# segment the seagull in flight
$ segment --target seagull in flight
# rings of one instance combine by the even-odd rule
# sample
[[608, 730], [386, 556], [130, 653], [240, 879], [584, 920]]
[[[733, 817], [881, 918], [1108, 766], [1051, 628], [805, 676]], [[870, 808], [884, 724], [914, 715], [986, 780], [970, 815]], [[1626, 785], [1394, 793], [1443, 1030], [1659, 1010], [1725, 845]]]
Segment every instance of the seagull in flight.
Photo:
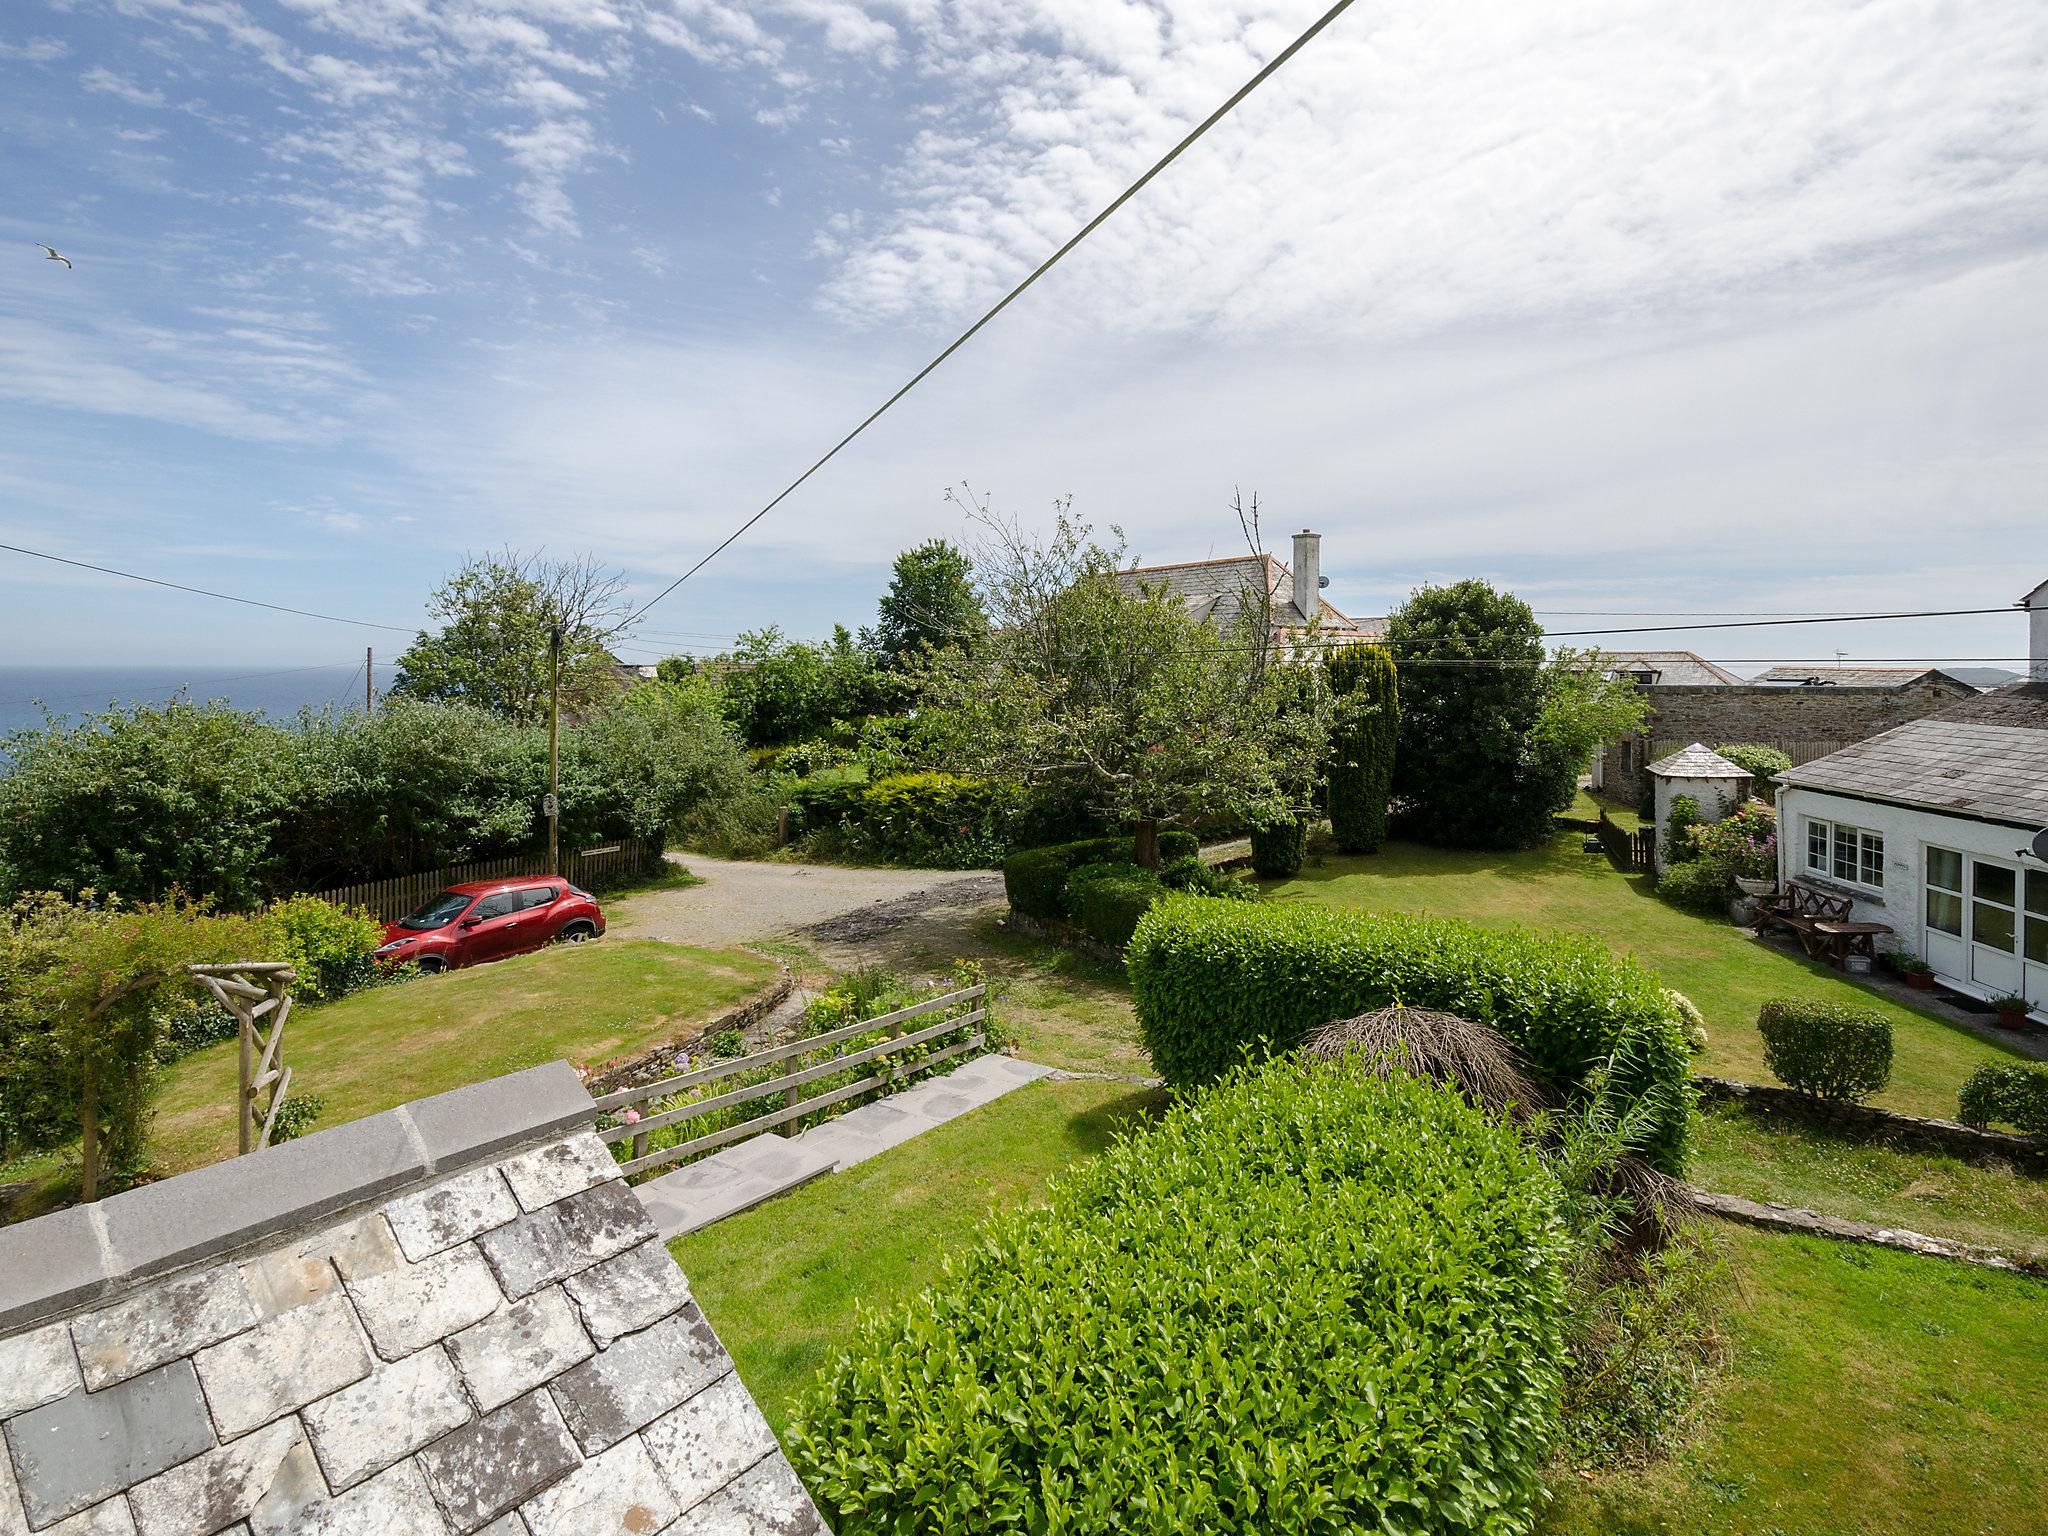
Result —
[[46, 259], [61, 262], [70, 270], [73, 264], [70, 259], [48, 245], [38, 246], [46, 252]]

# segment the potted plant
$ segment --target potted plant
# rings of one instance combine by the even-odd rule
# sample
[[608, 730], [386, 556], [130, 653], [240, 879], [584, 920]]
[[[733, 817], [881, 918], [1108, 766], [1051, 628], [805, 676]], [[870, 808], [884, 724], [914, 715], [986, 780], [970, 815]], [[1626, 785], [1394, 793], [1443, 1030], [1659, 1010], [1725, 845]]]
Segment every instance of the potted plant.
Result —
[[1995, 1012], [2001, 1025], [2007, 1029], [2017, 1031], [2024, 1027], [2031, 1005], [2025, 996], [2014, 993], [1992, 998], [1989, 1005]]
[[1935, 983], [1933, 968], [1925, 960], [1912, 956], [1906, 956], [1897, 963], [1897, 970], [1909, 986], [1918, 990], [1931, 990]]

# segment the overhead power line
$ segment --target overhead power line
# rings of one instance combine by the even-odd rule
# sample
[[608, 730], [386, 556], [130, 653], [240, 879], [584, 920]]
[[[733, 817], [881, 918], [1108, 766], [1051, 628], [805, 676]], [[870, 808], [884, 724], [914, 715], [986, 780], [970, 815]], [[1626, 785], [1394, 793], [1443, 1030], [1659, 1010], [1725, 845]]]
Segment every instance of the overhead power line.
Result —
[[35, 558], [155, 586], [252, 607], [356, 627], [410, 634], [416, 633], [416, 627], [359, 620], [297, 608], [210, 590], [103, 566], [6, 543], [0, 543], [0, 549]]
[[1546, 633], [1548, 639], [1581, 638], [1613, 635], [1763, 627], [1821, 623], [1847, 623], [2019, 613], [2026, 610], [2015, 605], [1959, 610], [1933, 610], [1844, 614], [1818, 618], [1804, 617], [1733, 620], [1724, 622], [1641, 626]]
[[1145, 187], [1350, 7], [1354, 0], [1339, 0], [1334, 4], [1036, 268], [792, 482], [630, 617], [628, 624], [638, 619], [735, 542], [955, 353]]

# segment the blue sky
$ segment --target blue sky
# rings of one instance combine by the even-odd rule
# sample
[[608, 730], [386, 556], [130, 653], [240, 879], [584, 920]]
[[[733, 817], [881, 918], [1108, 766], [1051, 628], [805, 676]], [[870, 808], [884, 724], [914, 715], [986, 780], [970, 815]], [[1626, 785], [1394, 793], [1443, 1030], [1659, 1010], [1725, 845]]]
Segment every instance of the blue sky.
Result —
[[[1029, 521], [1063, 495], [1150, 561], [1234, 551], [1233, 488], [1259, 492], [1274, 541], [1314, 524], [1339, 606], [1376, 614], [1421, 582], [1484, 574], [1575, 627], [1565, 610], [1843, 610], [2007, 604], [2047, 575], [2048, 9], [2022, 0], [1776, 4], [1363, 4], [871, 434], [645, 622], [650, 653], [773, 622], [802, 635], [865, 621], [897, 548], [963, 527], [943, 488], [964, 479]], [[1319, 4], [1094, 0], [14, 0], [0, 32], [0, 540], [400, 626], [463, 552], [503, 544], [598, 553], [649, 594], [746, 516], [1303, 25]], [[312, 663], [404, 638], [232, 609], [0, 555], [0, 652], [11, 662]], [[1608, 642], [1686, 645], [1714, 657], [2015, 655], [2023, 626], [2001, 618]]]

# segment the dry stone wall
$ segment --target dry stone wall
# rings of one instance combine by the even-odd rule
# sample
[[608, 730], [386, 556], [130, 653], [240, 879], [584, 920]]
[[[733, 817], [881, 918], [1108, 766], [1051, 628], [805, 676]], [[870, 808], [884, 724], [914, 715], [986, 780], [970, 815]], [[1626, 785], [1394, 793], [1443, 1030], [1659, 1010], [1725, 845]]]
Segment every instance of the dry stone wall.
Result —
[[822, 1534], [824, 1526], [610, 1153], [591, 1133], [592, 1104], [561, 1063], [436, 1098], [0, 1233], [0, 1536], [471, 1536], [709, 1536]]

